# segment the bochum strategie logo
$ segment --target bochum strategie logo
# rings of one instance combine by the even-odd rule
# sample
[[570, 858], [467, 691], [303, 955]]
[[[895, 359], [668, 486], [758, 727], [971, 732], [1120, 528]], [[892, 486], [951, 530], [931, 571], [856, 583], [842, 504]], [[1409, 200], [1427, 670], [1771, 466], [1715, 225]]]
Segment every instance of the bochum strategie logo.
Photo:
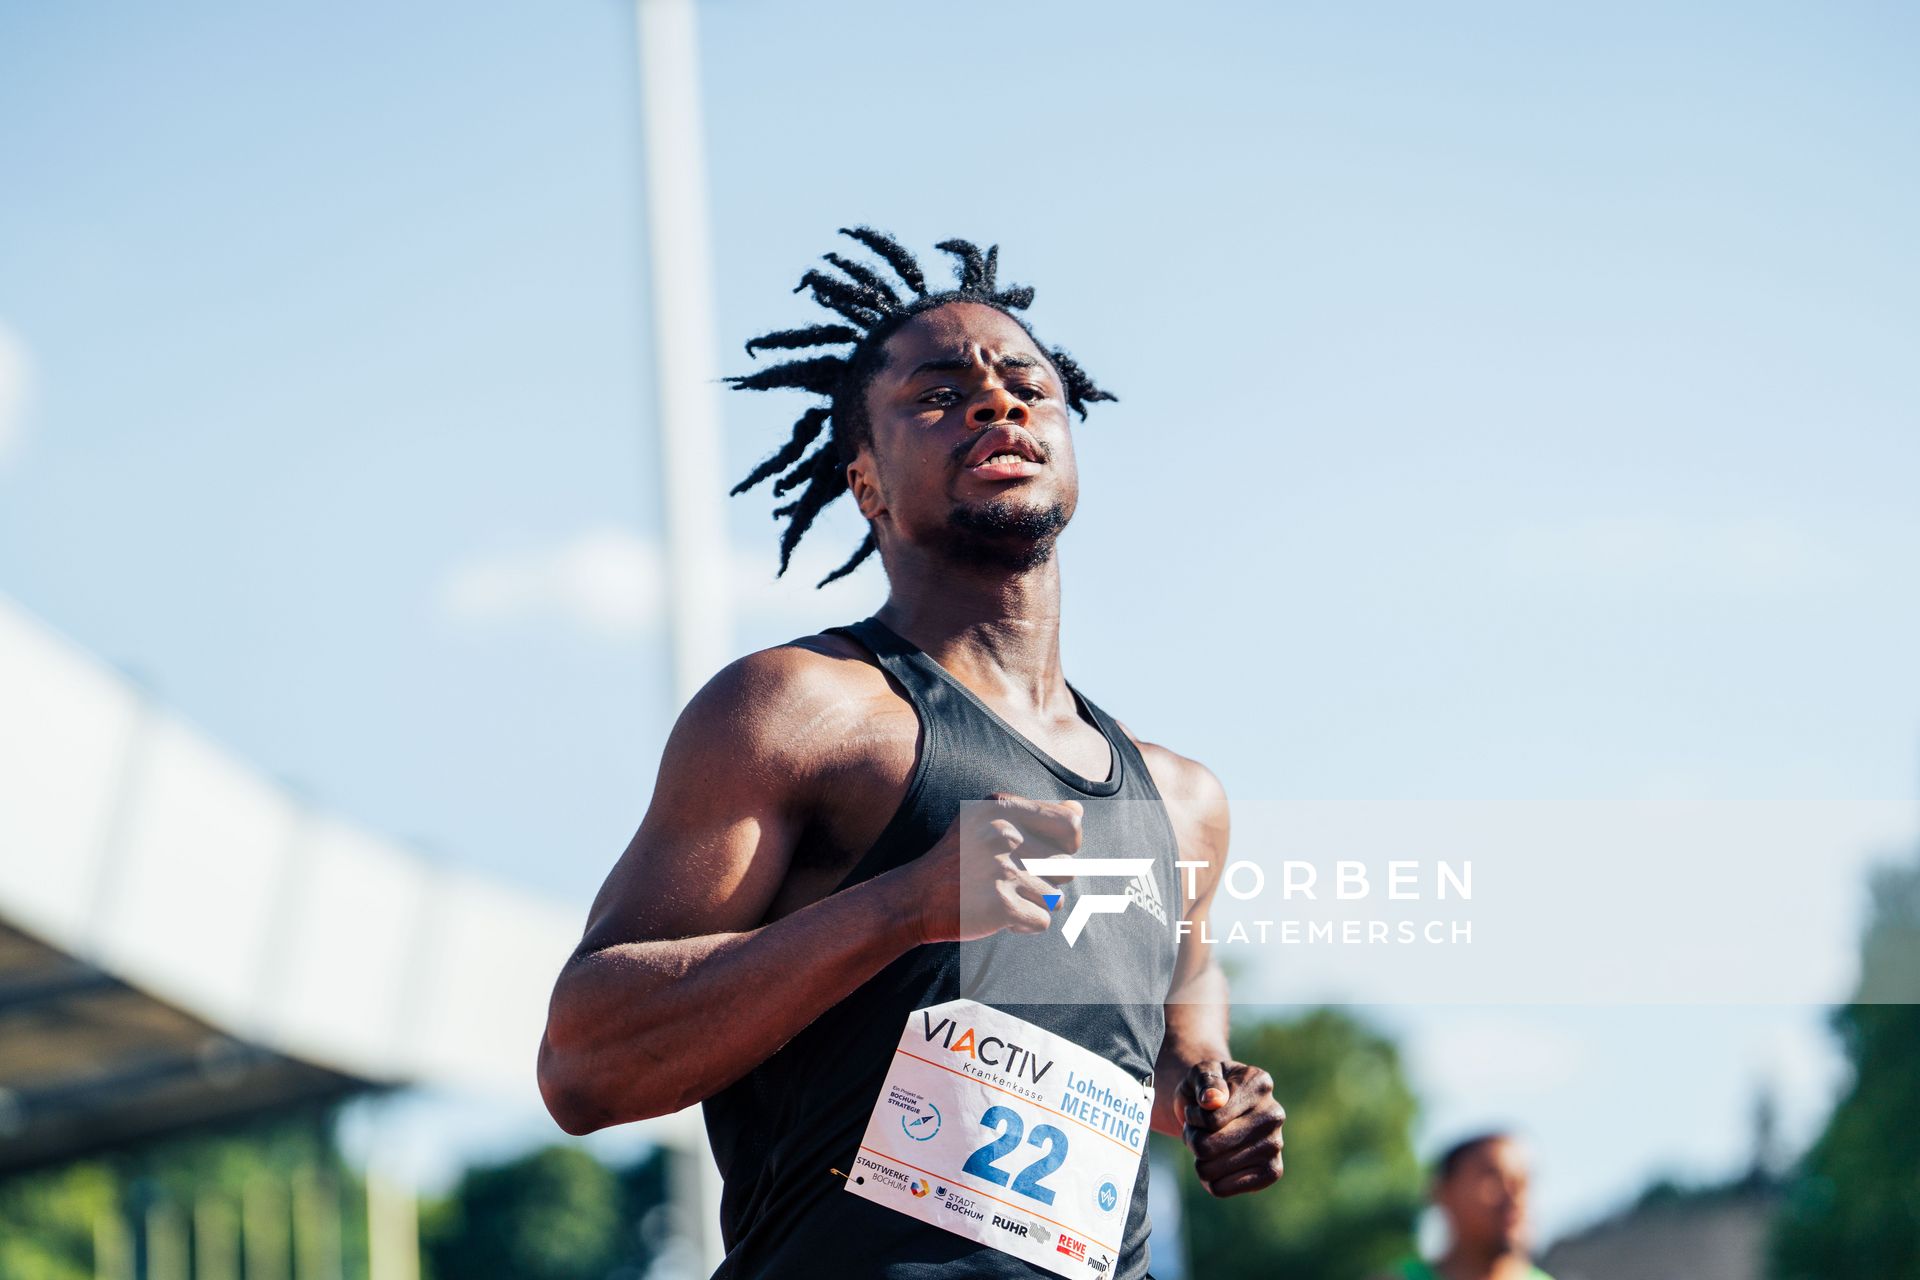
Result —
[[[1151, 877], [1152, 858], [1081, 858], [1073, 856], [1056, 857], [1022, 859], [1024, 869], [1037, 876], [1052, 879], [1116, 878], [1128, 883], [1142, 876]], [[1076, 900], [1061, 930], [1068, 947], [1073, 946], [1093, 914], [1122, 914], [1135, 899], [1128, 893], [1082, 894]], [[1061, 895], [1047, 895], [1047, 905], [1050, 910], [1057, 908]]]

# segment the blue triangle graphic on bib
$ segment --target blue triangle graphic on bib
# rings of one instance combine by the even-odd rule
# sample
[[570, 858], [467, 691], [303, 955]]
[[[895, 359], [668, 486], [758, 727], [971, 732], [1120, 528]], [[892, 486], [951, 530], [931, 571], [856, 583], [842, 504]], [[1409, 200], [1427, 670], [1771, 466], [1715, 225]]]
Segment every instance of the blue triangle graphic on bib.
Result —
[[1057, 894], [1043, 895], [1043, 899], [1049, 911], [1052, 911], [1056, 909], [1063, 895]]

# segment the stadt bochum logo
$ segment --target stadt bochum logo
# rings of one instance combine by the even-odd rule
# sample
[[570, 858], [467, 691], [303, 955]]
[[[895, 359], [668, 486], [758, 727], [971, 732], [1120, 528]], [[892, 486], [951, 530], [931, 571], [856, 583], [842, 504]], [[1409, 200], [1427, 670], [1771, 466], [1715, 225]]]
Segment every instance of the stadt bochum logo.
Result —
[[[1037, 876], [1054, 879], [1115, 878], [1128, 882], [1143, 877], [1151, 878], [1152, 858], [1083, 858], [1063, 855], [1062, 857], [1021, 859], [1025, 870]], [[1135, 899], [1128, 893], [1111, 894], [1083, 894], [1078, 897], [1067, 917], [1061, 933], [1068, 946], [1073, 947], [1092, 915], [1123, 913]], [[1057, 909], [1063, 894], [1047, 894], [1044, 901], [1050, 911]]]

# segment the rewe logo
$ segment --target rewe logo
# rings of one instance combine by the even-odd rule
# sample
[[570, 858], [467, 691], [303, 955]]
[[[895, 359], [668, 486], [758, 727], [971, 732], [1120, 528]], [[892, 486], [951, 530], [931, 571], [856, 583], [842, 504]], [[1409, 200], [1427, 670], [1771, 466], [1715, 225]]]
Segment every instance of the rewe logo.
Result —
[[[1085, 858], [1063, 856], [1050, 858], [1030, 858], [1022, 860], [1024, 868], [1034, 875], [1054, 879], [1071, 879], [1095, 877], [1119, 878], [1131, 882], [1137, 877], [1150, 876], [1153, 860], [1149, 858]], [[1070, 948], [1074, 945], [1092, 914], [1122, 914], [1135, 899], [1125, 892], [1116, 894], [1083, 894], [1078, 897], [1061, 932]], [[1049, 894], [1049, 909], [1057, 906], [1058, 898]]]

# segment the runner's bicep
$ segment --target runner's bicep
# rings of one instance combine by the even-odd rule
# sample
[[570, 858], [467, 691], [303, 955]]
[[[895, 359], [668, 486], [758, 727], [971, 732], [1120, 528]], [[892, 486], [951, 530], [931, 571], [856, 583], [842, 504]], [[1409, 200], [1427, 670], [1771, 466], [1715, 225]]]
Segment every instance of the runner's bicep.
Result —
[[746, 931], [762, 922], [782, 882], [798, 833], [779, 815], [744, 806], [728, 813], [700, 815], [674, 813], [657, 817], [651, 812], [609, 876], [595, 903], [581, 950], [590, 951], [622, 943]]
[[581, 948], [583, 952], [625, 943], [750, 930], [762, 922], [782, 883], [805, 822], [801, 797], [804, 781], [777, 742], [777, 727], [759, 723], [738, 696], [721, 700], [711, 685], [689, 705], [669, 738], [645, 817], [597, 896]]

